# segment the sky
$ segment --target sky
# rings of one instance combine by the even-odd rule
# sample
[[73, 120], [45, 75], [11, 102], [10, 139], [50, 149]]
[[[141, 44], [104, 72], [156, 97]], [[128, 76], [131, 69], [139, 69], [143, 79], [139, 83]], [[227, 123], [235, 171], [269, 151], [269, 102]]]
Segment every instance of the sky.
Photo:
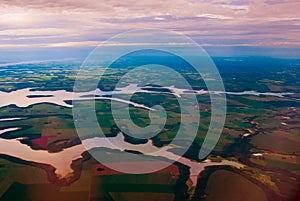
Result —
[[209, 54], [219, 56], [250, 55], [284, 57], [300, 57], [300, 16], [299, 12], [300, 1], [296, 0], [151, 0], [88, 0], [84, 1], [80, 0], [0, 0], [0, 62], [39, 59], [54, 59], [66, 57], [84, 57], [97, 45], [115, 35], [132, 29], [149, 28], [156, 28], [172, 30], [190, 37], [206, 49]]

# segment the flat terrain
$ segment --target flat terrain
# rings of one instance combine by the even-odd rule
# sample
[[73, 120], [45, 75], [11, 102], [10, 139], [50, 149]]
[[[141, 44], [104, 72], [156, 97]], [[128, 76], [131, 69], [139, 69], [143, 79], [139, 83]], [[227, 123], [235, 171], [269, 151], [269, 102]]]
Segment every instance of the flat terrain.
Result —
[[[292, 93], [288, 95], [276, 96], [265, 94], [257, 96], [249, 94], [245, 95], [227, 94], [227, 117], [223, 131], [219, 141], [209, 157], [214, 160], [225, 159], [242, 162], [247, 167], [236, 172], [221, 168], [204, 178], [206, 182], [201, 195], [195, 194], [195, 188], [187, 181], [186, 187], [180, 187], [188, 193], [187, 199], [217, 201], [228, 200], [236, 201], [257, 200], [288, 201], [297, 199], [297, 194], [300, 188], [300, 87], [300, 61], [296, 59], [256, 58], [226, 58], [216, 57], [214, 59], [223, 79], [226, 91], [231, 92], [256, 91], [262, 93]], [[0, 201], [24, 200], [29, 201], [41, 200], [42, 196], [49, 195], [49, 200], [87, 200], [90, 187], [92, 167], [98, 163], [85, 152], [82, 160], [73, 161], [72, 166], [75, 173], [68, 178], [56, 178], [53, 174], [53, 167], [40, 166], [31, 162], [14, 159], [7, 156], [0, 155]], [[12, 105], [0, 108], [0, 130], [11, 128], [18, 128], [18, 130], [2, 133], [0, 138], [11, 140], [17, 139], [37, 151], [42, 150], [57, 153], [81, 143], [77, 135], [72, 115], [72, 108], [65, 107], [49, 103], [41, 103], [22, 108]], [[79, 63], [64, 63], [51, 62], [40, 64], [30, 64], [5, 67], [0, 76], [0, 92], [11, 92], [19, 89], [30, 88], [40, 91], [73, 90], [73, 86], [79, 67]], [[181, 109], [176, 96], [169, 91], [158, 86], [152, 86], [152, 91], [157, 93], [136, 93], [131, 97], [131, 101], [150, 107], [157, 104], [166, 108], [167, 116], [166, 126], [155, 137], [151, 138], [155, 146], [160, 147], [166, 146], [173, 140], [177, 133], [181, 122]], [[198, 160], [198, 154], [209, 127], [211, 115], [209, 94], [197, 94], [201, 119], [199, 123], [197, 137], [192, 141], [188, 128], [179, 140], [173, 143], [174, 147], [172, 151], [176, 153], [184, 146], [192, 144], [184, 156], [191, 159]], [[95, 107], [98, 122], [107, 138], [116, 136], [120, 131], [111, 113], [111, 100], [96, 100]], [[97, 86], [102, 90], [113, 90], [116, 83], [125, 73], [139, 63], [117, 63], [110, 69], [106, 73]], [[195, 90], [206, 89], [205, 84], [201, 77], [182, 63], [176, 64], [172, 66], [182, 74]], [[149, 113], [147, 109], [130, 106], [130, 116], [136, 125], [143, 127], [150, 124]], [[125, 141], [135, 144], [141, 144], [146, 143], [148, 139], [139, 139], [125, 135]], [[97, 77], [92, 73], [88, 76], [78, 78], [85, 80], [93, 80]], [[145, 76], [139, 75], [136, 80], [144, 82]], [[163, 64], [167, 64], [166, 58], [159, 58]], [[125, 103], [118, 103], [117, 105], [121, 110]], [[174, 87], [181, 88], [180, 83]], [[8, 118], [19, 118], [10, 120]]]

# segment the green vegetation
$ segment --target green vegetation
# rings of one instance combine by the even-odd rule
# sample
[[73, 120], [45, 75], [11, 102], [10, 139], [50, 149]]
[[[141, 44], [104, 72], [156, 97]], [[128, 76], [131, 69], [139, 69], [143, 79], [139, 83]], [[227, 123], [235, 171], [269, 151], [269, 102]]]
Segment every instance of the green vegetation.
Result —
[[[230, 158], [248, 165], [238, 173], [219, 169], [206, 178], [208, 182], [202, 187], [205, 191], [201, 198], [208, 200], [267, 200], [269, 195], [276, 195], [279, 200], [290, 200], [288, 195], [296, 197], [295, 193], [300, 185], [300, 161], [299, 157], [300, 151], [300, 126], [299, 77], [300, 73], [298, 60], [287, 61], [278, 59], [271, 59], [267, 63], [262, 59], [257, 58], [250, 62], [244, 57], [241, 62], [234, 62], [219, 58], [215, 58], [224, 82], [226, 91], [236, 91], [255, 90], [261, 92], [293, 92], [297, 94], [280, 97], [245, 95], [227, 95], [227, 116], [222, 135], [210, 158]], [[10, 139], [23, 138], [19, 141], [28, 145], [35, 150], [47, 150], [51, 152], [59, 152], [80, 143], [73, 121], [71, 108], [67, 108], [52, 104], [42, 103], [25, 108], [19, 108], [13, 105], [0, 108], [0, 119], [19, 117], [22, 119], [7, 121], [0, 121], [0, 129], [12, 128], [16, 127], [20, 129], [1, 134], [1, 138]], [[0, 197], [0, 201], [13, 200], [41, 200], [39, 197], [48, 193], [58, 195], [54, 199], [71, 200], [86, 200], [93, 165], [98, 163], [91, 158], [77, 163], [80, 174], [69, 186], [58, 187], [50, 182], [45, 171], [40, 168], [24, 162], [1, 156], [0, 163]], [[63, 90], [72, 91], [79, 64], [56, 63], [33, 64], [5, 67], [0, 76], [0, 91], [7, 92], [29, 87], [33, 90]], [[166, 125], [158, 135], [152, 138], [154, 145], [161, 147], [167, 145], [175, 138], [180, 126], [181, 115], [188, 120], [193, 121], [187, 114], [188, 112], [180, 107], [176, 96], [154, 85], [152, 91], [165, 93], [136, 93], [131, 97], [131, 101], [151, 107], [157, 104], [165, 108], [167, 115]], [[190, 128], [186, 128], [183, 136], [175, 142], [172, 150], [175, 154], [181, 147], [191, 143], [192, 145], [184, 156], [196, 160], [210, 123], [211, 113], [209, 95], [197, 95], [201, 118], [199, 125], [192, 124], [199, 129], [197, 135], [193, 142], [191, 137]], [[98, 122], [107, 137], [115, 136], [120, 132], [111, 113], [111, 100], [96, 100], [95, 105]], [[133, 69], [134, 65], [130, 65], [120, 68], [125, 63], [121, 63], [106, 71], [97, 86], [103, 90], [113, 90], [118, 81], [128, 70]], [[175, 69], [182, 74], [194, 89], [206, 89], [205, 84], [200, 76], [185, 66], [176, 65]], [[149, 111], [145, 109], [130, 106], [130, 115], [134, 123], [139, 126], [144, 127], [150, 124]], [[90, 83], [97, 78], [96, 72], [76, 78], [86, 81], [83, 87], [90, 87]], [[135, 144], [143, 143], [147, 141], [125, 135], [126, 141]], [[145, 82], [150, 75], [138, 74], [135, 81]], [[37, 197], [31, 198], [19, 195], [27, 192]], [[115, 104], [120, 110], [124, 107], [123, 103]], [[156, 179], [161, 181], [167, 177], [159, 175]], [[260, 153], [263, 157], [253, 157], [254, 153]], [[175, 87], [181, 88], [182, 83], [177, 83]], [[177, 80], [167, 80], [171, 84]], [[134, 81], [128, 78], [128, 82]], [[37, 98], [41, 96], [27, 98]]]

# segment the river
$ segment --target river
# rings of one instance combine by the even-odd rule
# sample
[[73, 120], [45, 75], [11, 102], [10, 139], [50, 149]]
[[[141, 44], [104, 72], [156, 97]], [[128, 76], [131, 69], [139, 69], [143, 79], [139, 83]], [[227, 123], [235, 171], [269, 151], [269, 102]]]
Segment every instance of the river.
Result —
[[[179, 157], [178, 162], [190, 167], [190, 178], [195, 186], [197, 182], [197, 177], [200, 172], [203, 171], [206, 166], [223, 165], [230, 165], [241, 169], [244, 165], [240, 163], [232, 161], [224, 160], [220, 162], [214, 162], [207, 160], [200, 162], [194, 161], [187, 158], [181, 157], [169, 151], [167, 151], [173, 147], [167, 146], [162, 149], [155, 147], [150, 140], [145, 144], [140, 144], [136, 145], [128, 143], [124, 141], [124, 136], [120, 133], [115, 137], [108, 138], [111, 143], [107, 143], [107, 139], [98, 137], [91, 138], [81, 141], [85, 146], [81, 144], [68, 148], [67, 148], [60, 152], [54, 153], [50, 153], [45, 150], [35, 150], [31, 149], [28, 145], [23, 144], [19, 141], [22, 139], [6, 139], [0, 138], [0, 154], [2, 154], [14, 157], [21, 159], [25, 161], [33, 162], [43, 164], [47, 164], [52, 166], [56, 169], [55, 173], [61, 178], [66, 177], [74, 172], [71, 167], [72, 161], [77, 159], [82, 158], [82, 154], [87, 150], [90, 150], [94, 148], [105, 148], [112, 149], [116, 150], [116, 148], [121, 151], [127, 150], [131, 150], [140, 152], [145, 155], [157, 157], [157, 156], [165, 158], [171, 160], [177, 159]], [[9, 131], [4, 129], [5, 130], [0, 130], [0, 134]], [[160, 151], [158, 156], [158, 153], [159, 149]]]
[[[221, 165], [230, 165], [239, 168], [245, 167], [240, 163], [232, 161], [224, 160], [220, 162], [213, 162], [208, 160], [201, 162], [197, 162], [184, 157], [180, 157], [170, 151], [169, 151], [172, 147], [167, 146], [163, 148], [163, 152], [158, 153], [161, 155], [156, 155], [156, 151], [160, 148], [155, 147], [150, 139], [146, 144], [133, 145], [124, 141], [124, 137], [121, 133], [114, 137], [110, 138], [110, 141], [118, 145], [113, 147], [107, 142], [105, 138], [96, 137], [87, 139], [81, 142], [85, 145], [85, 147], [81, 144], [65, 149], [63, 151], [56, 153], [50, 153], [44, 150], [33, 150], [28, 146], [20, 142], [20, 139], [6, 139], [0, 138], [0, 153], [27, 161], [44, 164], [48, 164], [56, 168], [55, 173], [60, 177], [66, 177], [73, 172], [71, 165], [72, 161], [82, 157], [82, 153], [88, 150], [99, 147], [111, 149], [117, 149], [121, 151], [128, 150], [138, 151], [146, 155], [155, 157], [157, 156], [172, 160], [177, 159], [181, 163], [189, 167], [191, 172], [190, 177], [195, 187], [197, 180], [197, 176], [206, 166]], [[63, 90], [53, 91], [36, 91], [29, 88], [22, 89], [10, 92], [0, 92], [0, 108], [13, 104], [19, 107], [23, 108], [40, 103], [50, 103], [66, 107], [73, 107], [65, 101], [72, 100], [105, 99], [126, 103], [131, 105], [149, 110], [152, 109], [144, 105], [117, 98], [104, 96], [102, 95], [123, 94], [132, 94], [136, 92], [149, 93], [171, 93], [179, 97], [184, 94], [192, 93], [197, 94], [208, 94], [208, 91], [203, 90], [193, 91], [187, 91], [183, 89], [179, 89], [173, 86], [163, 88], [170, 90], [170, 92], [155, 91], [151, 91], [151, 87], [145, 87], [141, 88], [136, 85], [129, 85], [129, 86], [115, 90], [114, 92], [105, 92], [98, 89], [94, 91], [75, 93]], [[274, 93], [270, 92], [260, 93], [255, 91], [233, 92], [215, 92], [216, 94], [224, 93], [232, 95], [246, 95], [283, 97], [288, 95], [292, 95], [294, 93]], [[21, 128], [15, 127], [0, 130], [0, 135], [7, 132], [19, 130]], [[16, 121], [23, 118], [16, 117], [14, 118], [2, 118], [0, 121]], [[97, 97], [93, 97], [93, 95], [97, 95]]]
[[[74, 100], [88, 100], [92, 99], [103, 100], [111, 100], [125, 103], [138, 107], [150, 110], [147, 106], [129, 101], [113, 97], [107, 97], [107, 95], [122, 94], [132, 94], [137, 92], [146, 93], [170, 93], [166, 92], [154, 91], [150, 89], [153, 87], [140, 87], [135, 84], [131, 84], [123, 88], [119, 88], [114, 91], [101, 91], [99, 88], [94, 91], [84, 92], [70, 92], [65, 90], [49, 91], [38, 91], [28, 88], [26, 88], [10, 92], [4, 92], [0, 91], [0, 108], [10, 105], [15, 105], [22, 108], [28, 107], [40, 103], [50, 103], [66, 107], [73, 107], [69, 104], [65, 101]], [[171, 93], [178, 97], [184, 94], [207, 94], [209, 93], [220, 94], [224, 93], [230, 95], [247, 95], [262, 96], [284, 97], [289, 95], [293, 95], [295, 93], [290, 93], [258, 92], [254, 91], [234, 92], [227, 92], [213, 91], [209, 92], [205, 90], [200, 90], [188, 91], [184, 89], [177, 88], [173, 86], [163, 87], [163, 89], [167, 89], [171, 91]]]

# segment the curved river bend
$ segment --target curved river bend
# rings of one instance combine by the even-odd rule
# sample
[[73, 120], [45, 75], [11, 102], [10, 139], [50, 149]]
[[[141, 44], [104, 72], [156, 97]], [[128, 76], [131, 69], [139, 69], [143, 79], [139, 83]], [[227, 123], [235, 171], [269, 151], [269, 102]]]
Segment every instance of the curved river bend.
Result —
[[[13, 104], [19, 107], [26, 107], [40, 103], [51, 103], [66, 107], [73, 107], [69, 104], [65, 101], [72, 100], [105, 99], [124, 103], [149, 110], [152, 109], [144, 105], [133, 102], [111, 97], [103, 97], [103, 95], [122, 94], [131, 94], [136, 92], [153, 93], [167, 93], [165, 92], [147, 90], [147, 86], [142, 88], [135, 85], [130, 85], [126, 87], [118, 89], [113, 92], [105, 92], [98, 89], [94, 91], [78, 93], [69, 92], [64, 90], [54, 91], [33, 91], [28, 88], [10, 92], [0, 92], [0, 108]], [[112, 147], [107, 142], [105, 138], [94, 137], [84, 140], [85, 147], [81, 144], [65, 149], [63, 151], [56, 153], [49, 153], [48, 151], [40, 150], [33, 150], [27, 145], [20, 143], [19, 139], [6, 139], [0, 138], [0, 153], [27, 161], [44, 164], [48, 164], [56, 168], [56, 174], [60, 177], [65, 177], [73, 172], [71, 165], [72, 161], [81, 158], [86, 149], [101, 148], [116, 149], [116, 146]], [[189, 167], [191, 173], [190, 178], [195, 186], [197, 181], [197, 176], [206, 166], [221, 165], [230, 165], [238, 168], [242, 168], [245, 166], [237, 162], [222, 160], [222, 162], [214, 162], [207, 160], [202, 162], [198, 162], [182, 157], [177, 161]], [[157, 157], [155, 153], [159, 148], [155, 147], [150, 140], [145, 144], [135, 145], [125, 142], [122, 134], [119, 134], [115, 137], [109, 138], [112, 143], [118, 145], [117, 147], [119, 151], [130, 150], [137, 151], [147, 155]], [[237, 92], [215, 92], [210, 93], [225, 93], [231, 95], [252, 95], [259, 96], [263, 95], [267, 96], [282, 97], [294, 94], [292, 93], [270, 93], [272, 92], [261, 93], [253, 91]], [[171, 86], [163, 88], [169, 89], [171, 93], [179, 97], [183, 94], [193, 93], [198, 94], [208, 94], [208, 91], [202, 90], [189, 92], [183, 89], [179, 89]], [[173, 147], [165, 146], [159, 156], [172, 160], [178, 158], [178, 156], [170, 151], [168, 150]], [[4, 133], [18, 130], [21, 128], [15, 127], [0, 130], [0, 135]], [[23, 118], [14, 117], [16, 118], [6, 118], [0, 119], [0, 121], [16, 121]], [[97, 95], [97, 97], [88, 97], [92, 95]]]

